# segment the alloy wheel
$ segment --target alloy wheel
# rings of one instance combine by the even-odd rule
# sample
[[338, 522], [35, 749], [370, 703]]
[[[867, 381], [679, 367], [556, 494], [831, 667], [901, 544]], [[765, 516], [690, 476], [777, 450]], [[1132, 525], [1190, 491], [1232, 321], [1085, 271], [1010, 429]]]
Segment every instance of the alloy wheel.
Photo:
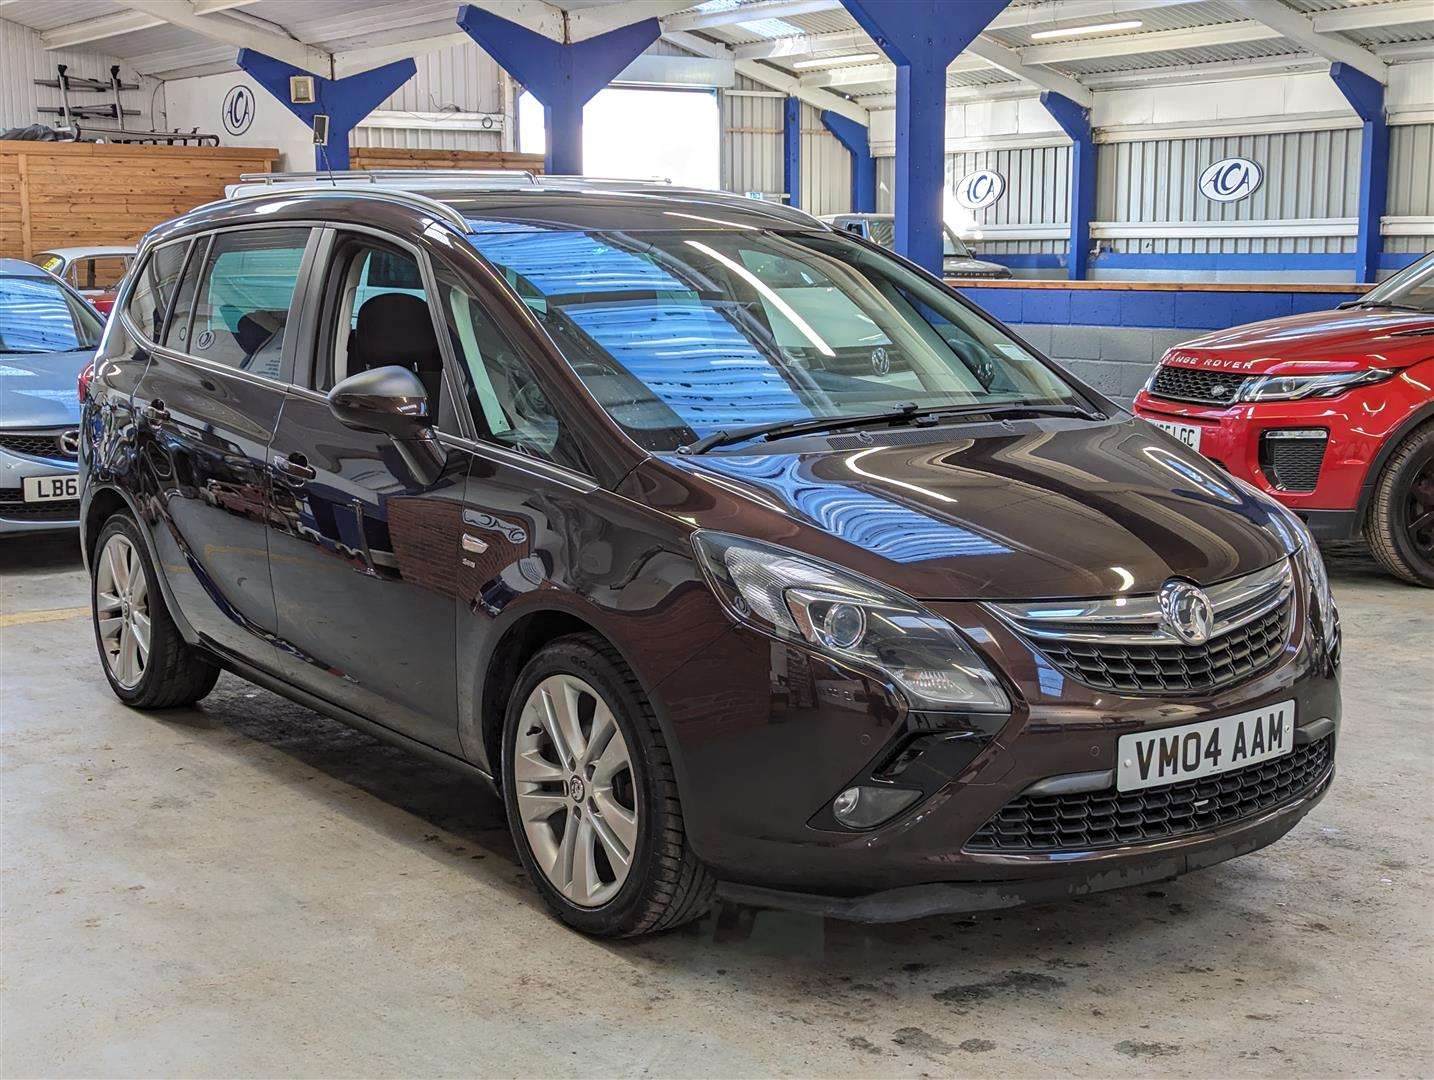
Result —
[[630, 751], [610, 707], [592, 686], [575, 676], [560, 674], [544, 678], [530, 693], [519, 718], [513, 754], [513, 775], [518, 809], [533, 858], [552, 886], [574, 905], [597, 908], [615, 897], [628, 876], [637, 846], [638, 822], [636, 788]]
[[1406, 534], [1413, 550], [1426, 561], [1434, 561], [1434, 458], [1423, 464], [1412, 480], [1404, 509]]
[[102, 651], [110, 674], [121, 687], [131, 691], [139, 684], [147, 667], [151, 641], [151, 616], [145, 572], [136, 548], [126, 536], [118, 534], [112, 535], [99, 554], [95, 584], [95, 612]]

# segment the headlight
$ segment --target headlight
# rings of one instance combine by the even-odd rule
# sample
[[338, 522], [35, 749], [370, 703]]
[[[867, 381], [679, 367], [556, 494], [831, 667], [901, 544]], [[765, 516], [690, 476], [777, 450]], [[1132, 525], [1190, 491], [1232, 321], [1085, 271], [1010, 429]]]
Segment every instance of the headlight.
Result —
[[1011, 703], [996, 677], [954, 627], [910, 598], [883, 585], [786, 549], [722, 533], [698, 531], [692, 537], [698, 560], [725, 606], [737, 617], [775, 635], [806, 644], [835, 659], [876, 670], [896, 683], [916, 709], [1009, 712]]
[[1363, 371], [1335, 373], [1310, 376], [1255, 376], [1244, 381], [1236, 397], [1237, 401], [1266, 401], [1332, 397], [1355, 387], [1380, 383], [1394, 377], [1394, 370], [1369, 369]]
[[1281, 503], [1245, 480], [1231, 476], [1232, 480], [1244, 491], [1269, 508], [1276, 515], [1272, 525], [1278, 530], [1284, 532], [1298, 562], [1309, 591], [1308, 613], [1311, 619], [1318, 621], [1318, 629], [1326, 647], [1337, 661], [1339, 653], [1339, 626], [1337, 610], [1322, 555], [1313, 536], [1305, 522]]

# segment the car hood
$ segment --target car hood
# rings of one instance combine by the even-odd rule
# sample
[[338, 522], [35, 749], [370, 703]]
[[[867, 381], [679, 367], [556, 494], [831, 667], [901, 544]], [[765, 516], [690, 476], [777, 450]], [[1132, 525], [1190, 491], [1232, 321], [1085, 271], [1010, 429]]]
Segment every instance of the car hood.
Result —
[[[1220, 468], [1141, 421], [1124, 416], [1108, 422], [1061, 421], [1027, 422], [950, 430], [948, 439], [915, 445], [861, 445], [860, 437], [831, 438], [854, 448], [797, 454], [663, 456], [648, 460], [634, 478], [637, 497], [697, 525], [790, 546], [885, 582], [919, 599], [1037, 599], [1153, 593], [1172, 575], [1210, 584], [1270, 565], [1295, 548], [1286, 521], [1273, 504], [1233, 484]], [[907, 428], [884, 440], [916, 434]], [[946, 431], [921, 434], [938, 440]]]
[[1261, 374], [1289, 375], [1365, 369], [1371, 367], [1403, 367], [1434, 355], [1434, 315], [1383, 308], [1350, 308], [1315, 312], [1264, 321], [1207, 334], [1176, 347], [1164, 356], [1167, 362], [1191, 366]]
[[949, 275], [966, 275], [1004, 278], [1010, 276], [1010, 270], [1002, 264], [971, 258], [949, 257], [943, 257], [943, 273]]
[[80, 414], [76, 385], [79, 374], [93, 358], [93, 351], [32, 354], [0, 353], [0, 427], [20, 429], [54, 427], [78, 424]]

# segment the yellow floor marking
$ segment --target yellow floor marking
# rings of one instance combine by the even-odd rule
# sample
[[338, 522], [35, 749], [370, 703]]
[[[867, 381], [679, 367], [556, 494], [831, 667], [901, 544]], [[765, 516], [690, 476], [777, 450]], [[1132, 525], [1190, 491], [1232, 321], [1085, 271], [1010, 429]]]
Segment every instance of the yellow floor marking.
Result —
[[67, 620], [90, 615], [89, 606], [67, 608], [11, 613], [0, 613], [0, 628], [34, 623]]

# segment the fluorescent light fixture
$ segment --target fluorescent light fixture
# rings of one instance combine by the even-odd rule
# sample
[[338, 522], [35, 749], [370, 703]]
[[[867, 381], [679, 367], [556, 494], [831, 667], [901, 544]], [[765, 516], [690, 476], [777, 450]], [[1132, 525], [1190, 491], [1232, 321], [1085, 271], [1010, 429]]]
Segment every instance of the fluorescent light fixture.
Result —
[[1089, 25], [1081, 27], [1048, 30], [1035, 32], [1030, 35], [1032, 40], [1040, 40], [1056, 38], [1088, 35], [1140, 28], [1144, 23], [1139, 19]]
[[882, 59], [878, 53], [864, 52], [839, 56], [801, 60], [794, 63], [793, 67], [797, 69], [803, 69], [872, 62]]

